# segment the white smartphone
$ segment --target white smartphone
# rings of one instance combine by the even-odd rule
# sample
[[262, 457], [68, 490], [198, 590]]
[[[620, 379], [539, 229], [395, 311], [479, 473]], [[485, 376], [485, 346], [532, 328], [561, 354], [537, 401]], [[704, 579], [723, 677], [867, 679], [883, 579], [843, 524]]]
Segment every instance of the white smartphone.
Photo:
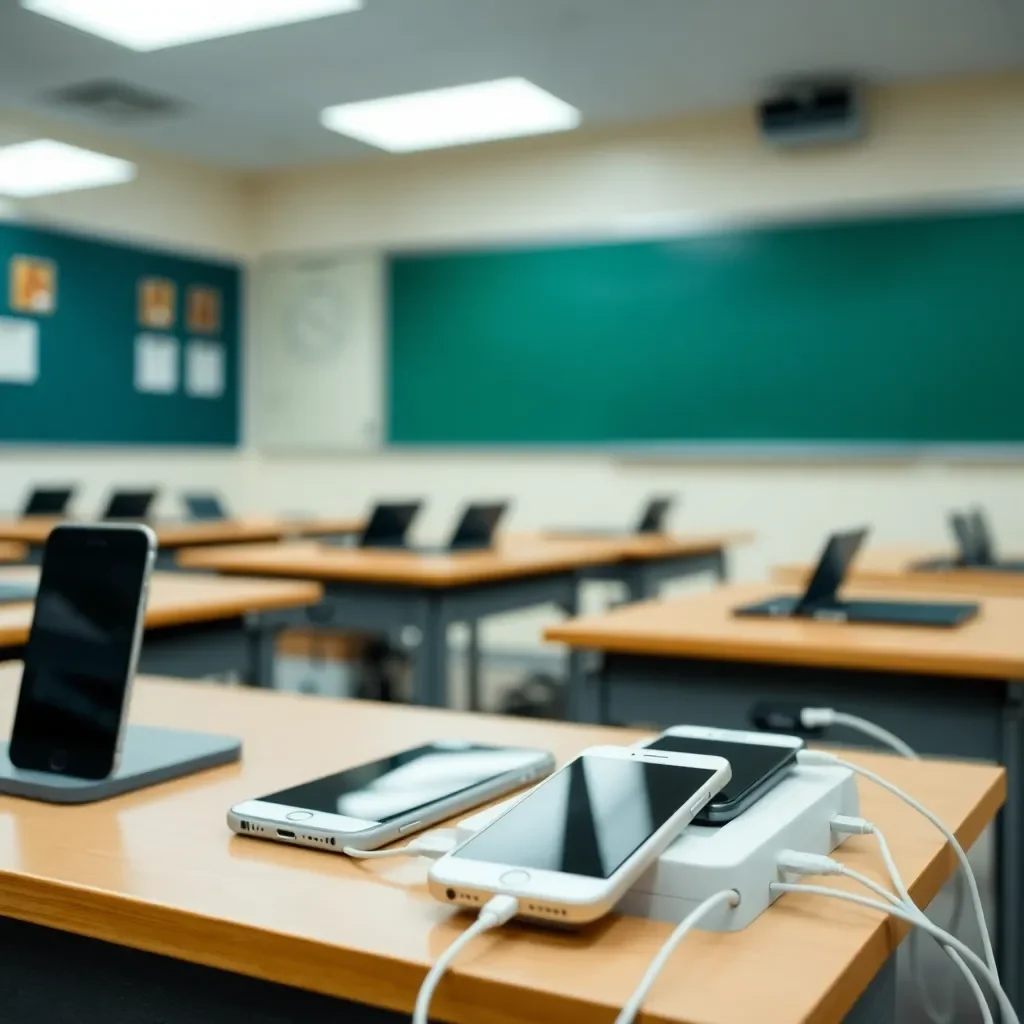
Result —
[[556, 764], [551, 752], [527, 748], [493, 747], [455, 740], [435, 742], [233, 806], [228, 814], [228, 825], [237, 834], [341, 853], [345, 847], [370, 851], [511, 792], [550, 774]]
[[714, 825], [727, 823], [737, 817], [778, 784], [796, 764], [797, 753], [805, 746], [802, 738], [789, 735], [685, 725], [680, 725], [669, 729], [644, 746], [648, 749], [721, 756], [729, 761], [732, 771], [731, 781], [701, 812], [696, 819], [699, 824]]
[[144, 525], [60, 525], [50, 533], [46, 543], [9, 750], [10, 761], [19, 768], [93, 779], [109, 778], [117, 769], [143, 633], [149, 582], [158, 542], [153, 532]]
[[591, 747], [523, 797], [487, 827], [432, 865], [428, 886], [435, 899], [478, 909], [497, 893], [517, 897], [520, 916], [560, 924], [585, 924], [609, 912], [649, 865], [653, 863], [703, 807], [730, 781], [730, 763], [719, 757], [620, 747]]

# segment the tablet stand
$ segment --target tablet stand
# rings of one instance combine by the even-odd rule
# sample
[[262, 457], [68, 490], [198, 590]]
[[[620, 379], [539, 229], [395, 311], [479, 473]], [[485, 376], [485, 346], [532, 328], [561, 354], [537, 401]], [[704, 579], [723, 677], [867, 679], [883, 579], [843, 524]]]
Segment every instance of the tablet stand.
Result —
[[238, 761], [241, 755], [241, 740], [233, 737], [130, 724], [126, 730], [119, 767], [112, 776], [99, 780], [84, 779], [59, 774], [18, 769], [9, 761], [7, 741], [0, 743], [0, 794], [59, 804], [83, 804], [110, 798], [207, 769]]

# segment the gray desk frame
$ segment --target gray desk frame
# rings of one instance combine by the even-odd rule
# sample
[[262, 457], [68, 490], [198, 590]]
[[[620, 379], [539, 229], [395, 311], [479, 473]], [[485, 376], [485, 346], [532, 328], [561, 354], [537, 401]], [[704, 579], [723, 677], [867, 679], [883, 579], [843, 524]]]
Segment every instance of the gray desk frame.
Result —
[[[274, 670], [273, 654], [279, 632], [286, 628], [306, 623], [306, 609], [299, 608], [253, 613], [231, 618], [192, 622], [170, 627], [147, 628], [144, 635], [138, 671], [142, 674], [171, 676], [190, 679], [198, 679], [231, 673], [238, 675], [248, 685], [268, 688], [273, 686]], [[0, 646], [0, 661], [22, 659], [24, 654], [24, 645]]]
[[[1018, 1012], [1024, 1007], [1024, 804], [1024, 682], [814, 667], [804, 665], [639, 655], [604, 652], [596, 675], [574, 678], [570, 707], [577, 720], [598, 723], [641, 721], [665, 727], [680, 723], [751, 729], [754, 706], [768, 702], [832, 707], [869, 719], [896, 733], [922, 754], [999, 762], [1007, 771], [1007, 799], [996, 821], [996, 947], [1001, 980]], [[863, 738], [837, 728], [829, 738], [846, 743], [863, 743]]]
[[[0, 990], [5, 1024], [137, 1024], [141, 1021], [158, 1021], [162, 1024], [218, 1024], [242, 1020], [249, 1024], [279, 1024], [283, 1021], [337, 1021], [352, 1024], [407, 1024], [410, 1015], [311, 992], [15, 920], [0, 917], [0, 940], [6, 953], [0, 962]], [[896, 984], [895, 955], [891, 956], [842, 1021], [846, 1024], [894, 1024], [896, 1017]]]
[[712, 574], [720, 583], [728, 579], [728, 558], [726, 545], [716, 549], [694, 553], [675, 553], [642, 558], [627, 558], [612, 564], [594, 566], [581, 571], [581, 579], [618, 582], [626, 588], [629, 603], [657, 597], [663, 583], [705, 573]]

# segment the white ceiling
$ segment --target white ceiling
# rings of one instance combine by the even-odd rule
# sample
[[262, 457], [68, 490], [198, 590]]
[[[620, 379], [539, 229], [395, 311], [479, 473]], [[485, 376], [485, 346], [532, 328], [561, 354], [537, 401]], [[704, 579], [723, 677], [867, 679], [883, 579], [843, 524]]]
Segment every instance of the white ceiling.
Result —
[[[151, 53], [134, 53], [21, 9], [17, 0], [0, 0], [0, 107], [58, 117], [146, 145], [227, 166], [254, 169], [360, 156], [375, 151], [322, 129], [318, 122], [319, 109], [332, 104], [509, 76], [524, 76], [583, 110], [584, 125], [603, 125], [660, 118], [690, 110], [750, 104], [779, 78], [822, 72], [851, 74], [870, 82], [964, 74], [1024, 67], [1024, 0], [367, 0], [362, 12]], [[46, 98], [54, 89], [98, 78], [114, 78], [182, 101], [179, 113], [124, 124], [60, 109]]]

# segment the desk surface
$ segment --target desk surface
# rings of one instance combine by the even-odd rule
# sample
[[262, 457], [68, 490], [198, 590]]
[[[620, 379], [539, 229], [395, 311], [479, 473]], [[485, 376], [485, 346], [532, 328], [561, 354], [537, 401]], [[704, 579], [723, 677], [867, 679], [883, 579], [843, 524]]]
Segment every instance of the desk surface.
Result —
[[[471, 920], [432, 900], [425, 890], [426, 862], [357, 863], [335, 856], [230, 835], [224, 812], [239, 801], [429, 741], [448, 737], [548, 747], [563, 761], [591, 743], [630, 743], [641, 734], [627, 731], [166, 682], [141, 680], [135, 689], [132, 721], [240, 734], [245, 742], [243, 762], [96, 805], [63, 808], [0, 797], [0, 912], [18, 919], [408, 1013], [425, 971]], [[873, 912], [788, 895], [746, 930], [730, 936], [698, 932], [688, 938], [650, 996], [645, 1021], [714, 1024], [785, 1024], [839, 1020], [885, 961], [900, 933]], [[434, 1004], [438, 1019], [466, 1024], [610, 1019], [638, 981], [671, 927], [642, 919], [611, 917], [577, 935], [514, 925], [475, 944], [442, 982]], [[993, 818], [1004, 797], [1003, 769], [980, 765], [909, 761], [858, 753], [856, 757], [903, 786], [945, 819], [967, 846]], [[928, 902], [953, 869], [937, 831], [882, 790], [862, 785], [862, 813], [883, 827], [914, 897]], [[857, 837], [844, 846], [839, 858], [881, 880], [879, 857], [870, 837]], [[0, 670], [0, 714], [9, 720], [15, 697], [17, 666]]]
[[17, 543], [5, 541], [0, 541], [0, 563], [11, 562], [18, 562], [23, 561], [27, 554], [26, 548], [22, 545]]
[[[734, 608], [790, 591], [785, 584], [742, 584], [721, 587], [699, 595], [627, 605], [609, 612], [552, 625], [545, 632], [545, 638], [575, 647], [613, 652], [751, 662], [763, 662], [951, 676], [983, 677], [1003, 680], [1024, 678], [1024, 633], [1020, 629], [1024, 606], [1018, 599], [999, 597], [984, 599], [978, 616], [957, 629], [947, 629], [824, 622], [802, 619], [743, 618], [733, 615]], [[921, 592], [903, 594], [888, 590], [885, 596], [921, 600]], [[848, 588], [850, 597], [869, 596], [864, 587]]]
[[531, 535], [523, 536], [510, 535], [491, 550], [453, 554], [422, 554], [412, 551], [336, 547], [314, 543], [298, 543], [267, 545], [248, 545], [187, 549], [178, 554], [178, 563], [184, 567], [253, 575], [279, 575], [321, 580], [390, 583], [435, 588], [444, 588], [572, 570], [588, 565], [609, 564], [619, 560], [619, 548], [604, 541], [552, 540]]
[[[1024, 573], [997, 572], [983, 568], [967, 567], [938, 571], [915, 571], [915, 565], [934, 559], [952, 559], [956, 557], [952, 549], [943, 550], [923, 545], [893, 545], [872, 548], [862, 551], [850, 568], [848, 576], [851, 582], [861, 585], [895, 587], [927, 593], [940, 594], [1024, 596]], [[786, 564], [773, 569], [773, 578], [795, 585], [807, 579], [813, 568], [810, 564]]]
[[[249, 612], [278, 610], [317, 604], [322, 597], [322, 587], [312, 582], [248, 579], [229, 579], [213, 576], [161, 572], [153, 573], [146, 617], [146, 629], [159, 628], [238, 617]], [[0, 605], [0, 647], [21, 646], [27, 641], [33, 610], [32, 603]], [[38, 579], [38, 568], [0, 568], [0, 580]]]
[[[275, 541], [287, 536], [309, 536], [359, 532], [363, 520], [355, 518], [317, 519], [280, 519], [269, 517], [248, 517], [221, 521], [158, 521], [151, 524], [162, 548], [196, 545]], [[69, 520], [45, 517], [0, 520], [0, 539], [36, 545], [42, 545], [54, 527]]]
[[513, 533], [509, 535], [509, 540], [534, 539], [544, 539], [550, 542], [570, 540], [609, 545], [616, 553], [617, 561], [641, 561], [680, 556], [705, 554], [752, 542], [756, 535], [751, 531], [727, 531], [705, 534], [684, 534], [654, 533], [650, 534], [628, 533], [604, 536], [581, 534], [574, 534], [570, 531], [542, 531], [534, 533]]

